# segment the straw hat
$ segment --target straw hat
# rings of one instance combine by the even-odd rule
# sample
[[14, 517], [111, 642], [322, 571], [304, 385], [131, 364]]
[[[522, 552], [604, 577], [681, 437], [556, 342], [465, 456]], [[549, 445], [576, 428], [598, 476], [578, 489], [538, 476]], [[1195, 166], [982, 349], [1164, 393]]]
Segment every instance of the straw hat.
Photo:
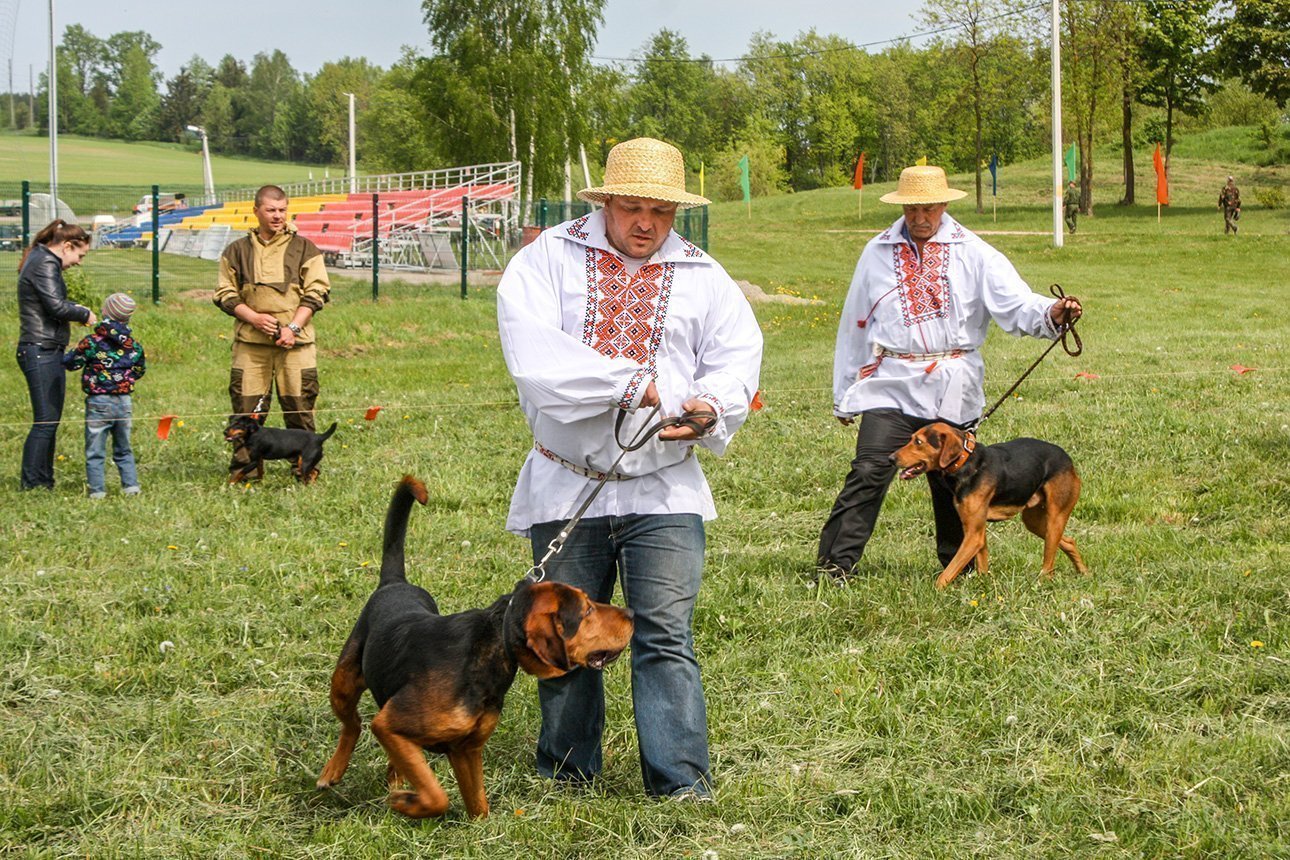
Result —
[[902, 205], [924, 205], [950, 202], [967, 196], [967, 192], [949, 188], [944, 170], [938, 166], [925, 165], [908, 167], [902, 170], [896, 191], [884, 195], [879, 198], [881, 202]]
[[709, 204], [709, 199], [685, 191], [685, 170], [682, 154], [676, 147], [656, 139], [643, 137], [621, 142], [612, 148], [607, 158], [603, 185], [585, 189], [577, 193], [579, 199], [593, 203], [603, 204], [608, 197], [617, 195], [645, 198], [675, 203], [682, 209]]

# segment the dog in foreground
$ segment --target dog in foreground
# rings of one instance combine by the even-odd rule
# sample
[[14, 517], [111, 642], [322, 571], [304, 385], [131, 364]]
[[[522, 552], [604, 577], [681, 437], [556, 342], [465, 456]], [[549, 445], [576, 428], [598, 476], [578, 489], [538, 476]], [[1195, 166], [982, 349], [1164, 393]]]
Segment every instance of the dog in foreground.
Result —
[[1072, 538], [1064, 536], [1064, 529], [1080, 494], [1081, 483], [1069, 454], [1054, 444], [1027, 437], [992, 445], [977, 445], [973, 436], [941, 421], [917, 430], [908, 443], [890, 456], [905, 481], [922, 474], [939, 471], [946, 475], [954, 493], [954, 504], [962, 522], [964, 537], [959, 550], [935, 581], [937, 588], [946, 588], [973, 559], [980, 574], [988, 574], [986, 523], [1005, 520], [1019, 513], [1027, 529], [1045, 541], [1041, 574], [1047, 578], [1053, 574], [1056, 552], [1059, 547], [1071, 560], [1080, 574], [1088, 572]]
[[236, 448], [246, 448], [251, 459], [247, 466], [230, 474], [229, 483], [237, 483], [253, 474], [257, 478], [263, 478], [265, 460], [285, 459], [295, 461], [293, 467], [297, 480], [310, 484], [316, 480], [323, 455], [323, 443], [335, 432], [337, 425], [336, 421], [322, 434], [295, 428], [283, 429], [263, 427], [254, 415], [240, 415], [234, 417], [224, 431], [224, 438]]
[[[519, 669], [544, 680], [576, 670], [600, 670], [619, 656], [632, 638], [632, 610], [591, 601], [582, 590], [559, 583], [522, 581], [490, 606], [442, 616], [431, 594], [405, 580], [404, 542], [412, 502], [427, 503], [425, 485], [407, 475], [396, 488], [386, 516], [379, 586], [369, 599], [342, 650], [331, 681], [330, 704], [342, 726], [338, 747], [316, 782], [319, 790], [338, 784], [346, 770], [362, 726], [357, 706], [364, 689], [370, 690], [379, 708], [370, 728], [388, 756], [389, 805], [398, 812], [416, 818], [444, 815], [450, 804], [422, 751], [447, 755], [470, 817], [489, 814], [482, 773], [482, 748], [496, 727], [506, 694]], [[396, 790], [404, 780], [413, 790]]]

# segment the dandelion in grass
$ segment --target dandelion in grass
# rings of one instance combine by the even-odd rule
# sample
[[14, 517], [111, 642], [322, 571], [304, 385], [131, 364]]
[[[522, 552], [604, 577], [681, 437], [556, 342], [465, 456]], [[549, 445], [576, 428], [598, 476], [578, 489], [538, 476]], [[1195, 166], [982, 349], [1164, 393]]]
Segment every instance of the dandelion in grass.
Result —
[[176, 545], [167, 545], [166, 549], [174, 551], [179, 549], [180, 548]]
[[969, 601], [969, 605], [972, 607], [976, 607], [980, 604], [979, 603], [977, 599], [973, 599]]
[[65, 455], [61, 454], [57, 455], [57, 460], [61, 462], [61, 461], [65, 461], [66, 459]]
[[1250, 647], [1254, 649], [1260, 649], [1264, 647], [1264, 642], [1257, 640], [1252, 640], [1250, 643]]
[[176, 422], [176, 428], [180, 428], [184, 427], [185, 422], [181, 419]]
[[348, 546], [348, 543], [345, 541], [339, 541], [338, 544], [339, 547], [343, 548]]

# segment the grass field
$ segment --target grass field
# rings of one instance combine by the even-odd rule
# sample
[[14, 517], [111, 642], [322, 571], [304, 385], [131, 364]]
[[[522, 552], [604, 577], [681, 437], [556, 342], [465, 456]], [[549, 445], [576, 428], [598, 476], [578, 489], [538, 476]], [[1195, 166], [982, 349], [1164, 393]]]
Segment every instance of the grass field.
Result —
[[[713, 523], [695, 633], [707, 690], [717, 803], [681, 806], [642, 797], [625, 664], [609, 667], [605, 778], [592, 792], [559, 791], [532, 774], [537, 711], [534, 681], [521, 675], [484, 759], [492, 818], [467, 821], [445, 762], [434, 762], [454, 804], [446, 820], [412, 824], [384, 806], [384, 757], [366, 732], [343, 785], [322, 795], [312, 785], [338, 738], [326, 691], [336, 654], [376, 578], [381, 521], [394, 481], [411, 471], [431, 487], [430, 506], [413, 512], [409, 567], [448, 612], [487, 603], [528, 568], [526, 543], [502, 532], [512, 481], [530, 444], [498, 347], [492, 291], [386, 283], [376, 304], [366, 284], [341, 282], [321, 317], [322, 422], [340, 421], [317, 486], [297, 489], [279, 467], [250, 490], [223, 486], [229, 320], [193, 291], [214, 285], [210, 263], [168, 263], [163, 304], [144, 304], [134, 320], [151, 366], [134, 399], [143, 497], [84, 498], [79, 397], [68, 397], [54, 494], [18, 494], [16, 474], [29, 408], [13, 359], [0, 363], [0, 506], [0, 851], [30, 857], [968, 857], [1261, 857], [1290, 855], [1290, 659], [1287, 518], [1290, 514], [1290, 332], [1285, 323], [1290, 214], [1247, 206], [1239, 238], [1225, 238], [1213, 198], [1233, 167], [1241, 183], [1284, 183], [1286, 174], [1197, 159], [1178, 160], [1175, 203], [1158, 226], [1153, 205], [1119, 209], [1111, 186], [1061, 251], [1048, 239], [1042, 163], [1008, 168], [998, 222], [960, 202], [951, 210], [1005, 251], [1036, 290], [1056, 281], [1085, 301], [1084, 356], [1053, 355], [983, 429], [983, 441], [1038, 435], [1070, 450], [1085, 482], [1070, 528], [1093, 572], [1079, 578], [1063, 558], [1052, 581], [1038, 580], [1039, 543], [1014, 522], [992, 526], [990, 578], [970, 577], [939, 594], [925, 485], [894, 485], [859, 577], [848, 589], [815, 588], [811, 572], [816, 536], [850, 460], [855, 434], [831, 419], [829, 381], [837, 314], [862, 241], [895, 216], [869, 188], [859, 225], [854, 191], [819, 191], [714, 209], [711, 250], [737, 278], [820, 302], [757, 306], [767, 345], [762, 382], [767, 408], [752, 418], [724, 458], [703, 460], [722, 516]], [[988, 398], [1000, 394], [1044, 346], [994, 333], [986, 346]], [[132, 261], [103, 253], [86, 261], [95, 279]], [[157, 415], [183, 418], [166, 443], [152, 434]], [[13, 318], [12, 290], [0, 295], [0, 312]], [[372, 404], [385, 406], [375, 423], [361, 417]], [[1139, 195], [1150, 200], [1149, 161]]]

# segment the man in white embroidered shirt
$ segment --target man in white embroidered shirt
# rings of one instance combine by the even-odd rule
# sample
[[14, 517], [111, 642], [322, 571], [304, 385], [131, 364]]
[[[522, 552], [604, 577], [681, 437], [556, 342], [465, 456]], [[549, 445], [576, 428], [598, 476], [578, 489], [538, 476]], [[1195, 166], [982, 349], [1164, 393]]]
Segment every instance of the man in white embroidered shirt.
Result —
[[[619, 143], [608, 155], [604, 185], [579, 192], [579, 197], [605, 208], [548, 230], [511, 260], [498, 288], [499, 327], [504, 355], [535, 442], [520, 472], [506, 528], [530, 538], [535, 562], [619, 454], [614, 419], [625, 409], [624, 443], [645, 426], [656, 404], [662, 416], [695, 415], [704, 432], [685, 426], [669, 427], [622, 461], [546, 570], [550, 578], [581, 587], [597, 601], [609, 601], [618, 580], [636, 621], [631, 648], [632, 695], [644, 786], [651, 796], [708, 797], [711, 790], [705, 701], [693, 645], [692, 616], [701, 578], [705, 539], [703, 521], [715, 518], [713, 499], [693, 449], [699, 445], [720, 456], [746, 418], [758, 384], [763, 338], [745, 297], [718, 263], [670, 229], [677, 210], [709, 202], [686, 192], [683, 159], [675, 146], [644, 137]], [[553, 778], [586, 782], [601, 770], [605, 706], [601, 673], [584, 669], [538, 684], [543, 720], [537, 748], [538, 772]]]
[[[851, 575], [871, 537], [885, 494], [897, 471], [889, 456], [908, 441], [914, 431], [936, 420], [964, 428], [979, 422], [984, 406], [984, 364], [979, 353], [992, 319], [1008, 333], [1054, 339], [1083, 313], [1078, 299], [1069, 296], [1056, 301], [1033, 293], [1004, 256], [945, 213], [947, 203], [966, 196], [966, 192], [949, 189], [943, 169], [932, 165], [903, 169], [897, 189], [879, 200], [903, 206], [903, 217], [868, 243], [859, 259], [839, 323], [834, 366], [834, 415], [846, 426], [862, 414], [854, 460], [820, 537], [816, 564], [839, 583]], [[950, 488], [939, 473], [928, 475], [935, 519], [937, 552], [943, 566], [954, 556], [964, 537]]]

